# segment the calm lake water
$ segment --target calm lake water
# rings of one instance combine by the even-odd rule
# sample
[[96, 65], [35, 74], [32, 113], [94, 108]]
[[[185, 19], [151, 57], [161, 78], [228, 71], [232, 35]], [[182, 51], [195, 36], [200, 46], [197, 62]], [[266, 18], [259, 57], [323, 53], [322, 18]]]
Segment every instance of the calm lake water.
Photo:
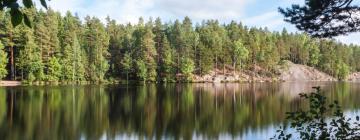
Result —
[[270, 83], [248, 84], [174, 84], [158, 85], [154, 84], [142, 85], [123, 85], [101, 86], [97, 85], [77, 86], [40, 86], [18, 87], [0, 87], [0, 139], [24, 139], [49, 140], [64, 139], [68, 140], [77, 139], [206, 139], [267, 139], [273, 136], [285, 117], [285, 112], [295, 110], [307, 104], [299, 99], [298, 93], [313, 91], [311, 87], [316, 86], [321, 86], [325, 95], [331, 100], [338, 100], [347, 113], [357, 113], [360, 107], [360, 83], [346, 83], [324, 82], [319, 83], [307, 82], [305, 83]]

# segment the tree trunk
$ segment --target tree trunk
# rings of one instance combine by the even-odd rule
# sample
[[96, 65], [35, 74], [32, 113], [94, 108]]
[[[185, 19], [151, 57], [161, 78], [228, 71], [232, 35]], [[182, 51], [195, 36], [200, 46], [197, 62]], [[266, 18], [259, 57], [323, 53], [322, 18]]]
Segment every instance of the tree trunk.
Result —
[[215, 76], [217, 76], [217, 54], [215, 57]]
[[179, 73], [180, 63], [179, 53], [177, 56], [177, 73]]
[[10, 48], [10, 56], [11, 54], [10, 58], [10, 62], [11, 64], [10, 63], [11, 67], [11, 80], [15, 80], [15, 75], [14, 60], [14, 50], [12, 45]]
[[223, 73], [225, 76], [225, 62], [223, 65]]
[[127, 83], [128, 85], [128, 71], [126, 74]]
[[234, 71], [233, 69], [233, 74], [235, 77], [236, 71], [236, 62], [233, 62], [233, 67]]
[[24, 75], [23, 68], [21, 70], [21, 78], [22, 82], [24, 78], [23, 75]]

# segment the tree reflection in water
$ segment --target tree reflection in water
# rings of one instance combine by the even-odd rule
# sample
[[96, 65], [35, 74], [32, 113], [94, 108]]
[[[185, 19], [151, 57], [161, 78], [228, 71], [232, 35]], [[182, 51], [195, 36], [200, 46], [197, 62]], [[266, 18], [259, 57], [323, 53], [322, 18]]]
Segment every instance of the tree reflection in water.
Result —
[[130, 137], [141, 138], [176, 138], [191, 139], [195, 137], [210, 138], [219, 138], [222, 134], [232, 138], [241, 137], [245, 134], [260, 130], [269, 128], [269, 126], [276, 125], [283, 121], [286, 112], [295, 110], [306, 105], [298, 99], [298, 92], [307, 92], [311, 87], [320, 85], [330, 100], [338, 99], [347, 110], [358, 110], [360, 103], [358, 104], [360, 87], [355, 83], [264, 83], [260, 84], [170, 84], [160, 85], [150, 84], [146, 85], [88, 86], [58, 86], [36, 87], [14, 87], [0, 88], [0, 139], [75, 139], [126, 138]]

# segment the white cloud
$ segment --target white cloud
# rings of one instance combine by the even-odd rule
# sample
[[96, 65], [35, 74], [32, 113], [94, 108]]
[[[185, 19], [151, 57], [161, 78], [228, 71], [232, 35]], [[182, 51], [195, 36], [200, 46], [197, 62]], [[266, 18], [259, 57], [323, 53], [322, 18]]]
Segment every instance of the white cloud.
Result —
[[360, 45], [360, 33], [354, 33], [344, 36], [340, 36], [336, 38], [337, 40], [346, 44], [352, 44], [350, 43]]
[[280, 27], [278, 26], [284, 25], [284, 22], [282, 18], [277, 11], [273, 11], [265, 13], [264, 14], [253, 17], [247, 18], [244, 19], [243, 22], [246, 25], [254, 26], [259, 27], [267, 27], [271, 29], [275, 30]]
[[104, 19], [108, 15], [113, 18], [122, 23], [131, 22], [137, 22], [138, 18], [142, 16], [146, 19], [149, 17], [160, 17], [165, 20], [173, 20], [181, 18], [188, 16], [194, 20], [198, 22], [204, 19], [218, 19], [221, 21], [229, 21], [235, 19], [240, 19], [240, 17], [244, 16], [244, 12], [245, 6], [251, 0], [89, 0], [54, 0], [49, 2], [50, 7], [63, 13], [69, 10], [77, 13], [82, 17], [87, 15], [94, 16]]
[[183, 17], [188, 16], [195, 20], [212, 19], [218, 19], [222, 21], [229, 21], [233, 19], [238, 19], [244, 15], [245, 4], [249, 4], [250, 0], [156, 0], [155, 3], [158, 7], [156, 8], [159, 8], [168, 13], [171, 15]]

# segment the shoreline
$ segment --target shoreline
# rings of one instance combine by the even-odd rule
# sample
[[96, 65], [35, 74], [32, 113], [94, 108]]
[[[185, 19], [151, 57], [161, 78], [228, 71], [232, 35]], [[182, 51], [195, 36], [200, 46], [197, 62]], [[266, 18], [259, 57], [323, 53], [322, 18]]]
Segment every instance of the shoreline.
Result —
[[20, 81], [1, 81], [0, 79], [0, 87], [4, 87], [15, 86], [21, 86], [22, 84], [22, 82]]
[[[357, 81], [347, 80], [343, 81], [337, 80], [339, 81], [327, 80], [310, 80], [308, 81], [304, 80], [300, 80], [286, 81], [282, 80], [266, 81], [257, 80], [255, 81], [223, 81], [217, 82], [203, 81], [183, 82], [169, 82], [169, 84], [174, 84], [172, 83], [179, 84], [183, 83], [192, 84], [218, 84], [237, 83], [239, 84], [244, 83], [277, 83], [296, 82], [355, 82]], [[0, 81], [0, 87], [6, 87], [25, 86], [29, 85], [32, 86], [49, 86], [64, 85], [85, 85], [92, 84], [99, 85], [104, 84], [111, 85], [122, 84], [126, 84], [126, 82], [115, 82], [95, 83], [88, 83], [90, 82], [82, 83], [77, 83], [59, 82], [55, 83], [57, 84], [52, 83], [38, 84], [27, 84], [20, 81], [11, 81], [5, 80], [7, 81]], [[139, 83], [143, 83], [144, 82], [138, 81], [129, 81], [129, 84]], [[163, 82], [145, 82], [148, 83], [163, 84]]]

